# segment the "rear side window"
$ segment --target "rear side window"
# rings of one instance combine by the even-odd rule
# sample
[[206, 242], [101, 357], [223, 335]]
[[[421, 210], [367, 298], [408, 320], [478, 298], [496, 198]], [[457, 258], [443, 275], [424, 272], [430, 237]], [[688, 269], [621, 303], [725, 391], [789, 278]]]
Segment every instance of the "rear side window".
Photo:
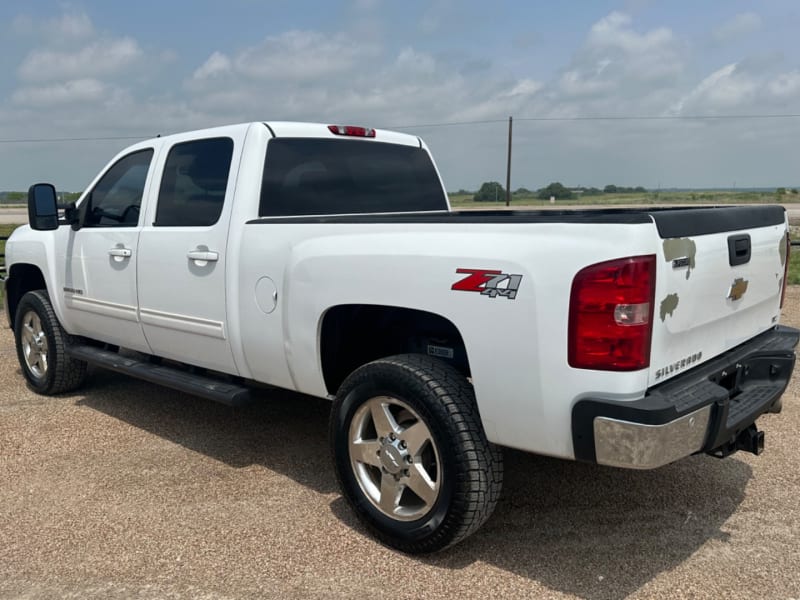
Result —
[[260, 216], [290, 216], [447, 210], [446, 197], [429, 155], [422, 148], [357, 140], [338, 140], [295, 138], [279, 138], [270, 140], [266, 155], [260, 202]]
[[209, 226], [215, 224], [219, 219], [224, 203], [233, 150], [233, 141], [229, 138], [214, 138], [177, 144], [171, 148], [165, 164], [159, 194], [154, 226]]
[[153, 149], [146, 149], [127, 155], [115, 163], [101, 178], [89, 194], [83, 226], [88, 227], [135, 227], [138, 223], [142, 199], [148, 171], [153, 154]]

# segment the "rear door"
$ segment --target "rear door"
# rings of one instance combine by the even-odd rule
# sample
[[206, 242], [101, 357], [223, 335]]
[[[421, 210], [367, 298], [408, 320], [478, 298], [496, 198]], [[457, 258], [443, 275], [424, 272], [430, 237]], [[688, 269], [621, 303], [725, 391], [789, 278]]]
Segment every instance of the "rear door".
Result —
[[653, 213], [660, 236], [658, 253], [650, 379], [651, 385], [663, 381], [728, 350], [777, 324], [787, 256], [787, 225], [784, 208], [778, 206], [747, 206], [704, 209], [669, 210]]
[[140, 315], [144, 333], [154, 354], [227, 373], [237, 373], [231, 350], [226, 313], [226, 262], [228, 231], [237, 170], [245, 129], [238, 128], [209, 138], [177, 140], [163, 149], [159, 170], [161, 174], [157, 202], [141, 234], [139, 245], [138, 280]]

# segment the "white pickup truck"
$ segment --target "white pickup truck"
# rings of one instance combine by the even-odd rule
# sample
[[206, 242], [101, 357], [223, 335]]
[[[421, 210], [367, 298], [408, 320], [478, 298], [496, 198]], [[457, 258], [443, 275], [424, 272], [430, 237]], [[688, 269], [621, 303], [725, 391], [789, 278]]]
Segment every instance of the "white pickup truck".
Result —
[[33, 391], [51, 395], [78, 388], [89, 363], [232, 405], [249, 400], [252, 383], [259, 382], [333, 400], [330, 429], [333, 462], [343, 493], [357, 514], [382, 542], [407, 552], [430, 552], [452, 545], [476, 530], [492, 512], [502, 485], [502, 447], [626, 468], [653, 468], [698, 452], [724, 457], [740, 449], [760, 453], [764, 440], [754, 423], [763, 413], [780, 411], [780, 399], [793, 371], [798, 331], [778, 325], [789, 252], [786, 214], [781, 206], [551, 211], [453, 212], [426, 145], [412, 135], [349, 126], [258, 122], [161, 137], [137, 144], [116, 155], [73, 206], [57, 206], [54, 186], [37, 183], [29, 192], [29, 226], [16, 229], [7, 244], [6, 308], [23, 373]]

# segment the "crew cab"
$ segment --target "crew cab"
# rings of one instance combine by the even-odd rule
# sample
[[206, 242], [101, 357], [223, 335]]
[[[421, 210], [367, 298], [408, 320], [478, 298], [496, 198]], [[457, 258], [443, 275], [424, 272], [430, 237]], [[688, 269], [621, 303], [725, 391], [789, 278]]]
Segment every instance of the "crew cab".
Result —
[[137, 143], [112, 158], [74, 205], [58, 206], [54, 186], [38, 183], [29, 190], [29, 226], [18, 228], [7, 243], [6, 308], [23, 374], [32, 390], [47, 396], [78, 389], [89, 363], [231, 405], [251, 401], [254, 382], [331, 399], [330, 439], [334, 469], [351, 508], [382, 542], [408, 553], [432, 552], [456, 543], [475, 531], [492, 514], [503, 481], [502, 447], [622, 468], [651, 469], [699, 452], [724, 457], [740, 449], [760, 454], [765, 441], [755, 422], [764, 413], [777, 412], [794, 365], [798, 331], [779, 325], [789, 251], [786, 214], [781, 206], [515, 211], [453, 211], [427, 146], [416, 136], [361, 127], [278, 122], [256, 122], [165, 136]]

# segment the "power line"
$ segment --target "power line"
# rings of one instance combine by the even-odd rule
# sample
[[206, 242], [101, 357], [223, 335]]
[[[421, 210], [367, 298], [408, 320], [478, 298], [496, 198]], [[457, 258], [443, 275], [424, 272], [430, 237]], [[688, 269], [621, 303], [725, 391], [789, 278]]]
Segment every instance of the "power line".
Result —
[[[608, 115], [580, 116], [548, 117], [514, 117], [515, 121], [532, 122], [570, 122], [593, 121], [639, 121], [724, 120], [746, 120], [791, 119], [800, 118], [800, 113], [785, 113], [783, 114], [747, 114], [725, 115], [622, 115], [618, 116]], [[68, 138], [22, 138], [0, 139], [0, 144], [38, 143], [82, 142], [132, 140], [142, 140], [153, 136], [148, 134], [137, 136], [72, 137]], [[487, 119], [483, 120], [459, 121], [386, 126], [385, 129], [406, 129], [463, 126], [486, 124], [496, 124], [507, 123], [507, 119]]]
[[[637, 121], [702, 120], [743, 120], [766, 119], [781, 119], [800, 118], [800, 113], [787, 113], [785, 114], [749, 114], [727, 115], [628, 115], [614, 116], [608, 115], [586, 116], [544, 117], [514, 117], [514, 121], [543, 122], [606, 121]], [[392, 126], [386, 129], [401, 129], [471, 125], [493, 123], [507, 123], [507, 119], [493, 119], [487, 120], [465, 121]]]
[[141, 140], [148, 136], [106, 136], [104, 137], [85, 137], [63, 138], [56, 138], [4, 139], [0, 139], [0, 144], [27, 143], [45, 143], [68, 142], [101, 141], [128, 140]]
[[619, 116], [555, 117], [539, 117], [519, 118], [516, 120], [527, 121], [616, 121], [620, 120], [625, 121], [659, 120], [735, 120], [768, 119], [800, 118], [800, 114], [744, 114], [740, 115], [663, 115]]
[[385, 129], [406, 129], [411, 128], [434, 127], [462, 126], [466, 125], [507, 123], [507, 119], [491, 119], [489, 120], [461, 121], [438, 123], [416, 124], [412, 125], [390, 126], [385, 127]]

